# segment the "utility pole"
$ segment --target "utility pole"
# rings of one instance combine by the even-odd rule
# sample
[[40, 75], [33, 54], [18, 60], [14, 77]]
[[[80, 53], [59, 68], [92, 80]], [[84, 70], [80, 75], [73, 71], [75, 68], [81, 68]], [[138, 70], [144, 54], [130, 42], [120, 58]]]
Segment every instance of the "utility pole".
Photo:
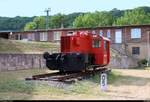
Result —
[[147, 55], [148, 53], [147, 59], [148, 63], [147, 61], [147, 66], [149, 66], [150, 58], [149, 59], [150, 55], [150, 37], [149, 39], [150, 35], [150, 31], [147, 31]]
[[51, 8], [46, 8], [48, 9], [45, 9], [44, 13], [45, 11], [47, 15], [46, 18], [46, 30], [48, 30], [49, 26], [49, 13], [51, 10]]

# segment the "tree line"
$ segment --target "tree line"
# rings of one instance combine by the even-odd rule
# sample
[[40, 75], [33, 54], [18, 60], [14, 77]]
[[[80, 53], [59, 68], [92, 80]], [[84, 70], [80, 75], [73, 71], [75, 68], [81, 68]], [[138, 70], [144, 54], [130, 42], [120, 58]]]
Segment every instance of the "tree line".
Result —
[[24, 25], [25, 27], [26, 23], [33, 21], [34, 17], [23, 17], [17, 16], [13, 18], [9, 17], [0, 17], [0, 31], [4, 31], [9, 30], [17, 31], [24, 30]]
[[[58, 28], [71, 28], [88, 27], [92, 27], [105, 26], [124, 25], [144, 24], [150, 24], [150, 7], [139, 7], [137, 8], [125, 10], [119, 10], [115, 8], [110, 11], [99, 11], [83, 13], [82, 12], [69, 14], [67, 15], [59, 13], [52, 16], [49, 16], [49, 20], [48, 25], [49, 25], [49, 29]], [[45, 29], [46, 27], [46, 18], [45, 16], [29, 17], [20, 17], [19, 16], [12, 18], [4, 17], [0, 17], [0, 30], [26, 30]]]

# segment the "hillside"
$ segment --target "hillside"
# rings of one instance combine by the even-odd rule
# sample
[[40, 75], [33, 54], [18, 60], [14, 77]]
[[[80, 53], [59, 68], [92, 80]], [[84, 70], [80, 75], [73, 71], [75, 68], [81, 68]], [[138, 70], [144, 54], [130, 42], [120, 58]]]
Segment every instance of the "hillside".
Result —
[[[8, 30], [19, 31], [23, 30], [25, 25], [30, 22], [37, 21], [37, 19], [34, 19], [36, 20], [33, 19], [37, 17], [23, 17], [17, 16], [15, 17], [0, 17], [0, 31]], [[76, 12], [69, 14], [63, 16], [65, 17], [64, 26], [66, 28], [71, 28], [73, 27], [73, 23], [77, 16], [78, 17], [80, 15], [85, 14], [88, 12], [82, 13], [84, 12]], [[111, 13], [114, 18], [114, 20], [122, 16], [125, 11], [131, 11], [135, 8], [132, 9], [120, 10], [116, 8], [113, 9], [107, 12]], [[60, 26], [60, 20], [59, 22], [60, 16], [56, 15], [52, 15], [49, 17], [54, 19], [51, 21], [50, 22], [50, 28], [56, 28]], [[44, 21], [45, 17], [44, 15], [43, 17], [43, 22], [40, 18], [40, 20], [42, 23], [38, 24], [38, 26], [34, 28], [37, 29], [41, 29], [45, 28], [45, 19]], [[145, 11], [146, 15], [148, 13], [150, 13], [150, 7], [148, 6], [141, 6], [143, 7], [139, 7], [137, 8], [141, 8]], [[43, 27], [42, 28], [40, 27], [39, 26], [39, 25]], [[43, 24], [44, 24], [43, 26], [42, 24]], [[35, 25], [35, 22], [34, 23]]]
[[17, 16], [13, 18], [11, 17], [0, 17], [0, 31], [9, 30], [17, 31], [22, 30], [22, 29], [25, 25], [26, 23], [30, 22], [35, 18], [33, 17], [23, 17]]
[[53, 51], [57, 51], [59, 47], [59, 45], [54, 43], [46, 42], [28, 42], [20, 41], [12, 40], [0, 39], [0, 53], [42, 53], [47, 51], [49, 52]]
[[[13, 40], [0, 39], [0, 53], [43, 53], [47, 51], [50, 52], [56, 52], [60, 49], [60, 45], [56, 44], [57, 43], [43, 42], [28, 42]], [[121, 55], [118, 54], [118, 52], [112, 49], [110, 49], [110, 54], [112, 58], [117, 57], [121, 58]]]

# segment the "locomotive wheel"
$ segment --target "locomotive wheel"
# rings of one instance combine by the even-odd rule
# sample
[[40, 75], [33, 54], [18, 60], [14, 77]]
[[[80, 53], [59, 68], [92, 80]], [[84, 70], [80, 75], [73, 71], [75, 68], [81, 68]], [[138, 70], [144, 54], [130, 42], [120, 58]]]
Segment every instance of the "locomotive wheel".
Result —
[[63, 73], [64, 75], [65, 71], [60, 69], [59, 71], [62, 75]]

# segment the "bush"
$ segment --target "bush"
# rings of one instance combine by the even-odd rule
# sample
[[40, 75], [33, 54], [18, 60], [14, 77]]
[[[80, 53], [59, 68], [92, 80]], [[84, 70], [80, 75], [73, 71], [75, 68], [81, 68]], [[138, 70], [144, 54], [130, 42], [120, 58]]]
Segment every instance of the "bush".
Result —
[[138, 65], [139, 67], [143, 67], [146, 66], [148, 61], [145, 59], [141, 59], [143, 60], [138, 61]]

